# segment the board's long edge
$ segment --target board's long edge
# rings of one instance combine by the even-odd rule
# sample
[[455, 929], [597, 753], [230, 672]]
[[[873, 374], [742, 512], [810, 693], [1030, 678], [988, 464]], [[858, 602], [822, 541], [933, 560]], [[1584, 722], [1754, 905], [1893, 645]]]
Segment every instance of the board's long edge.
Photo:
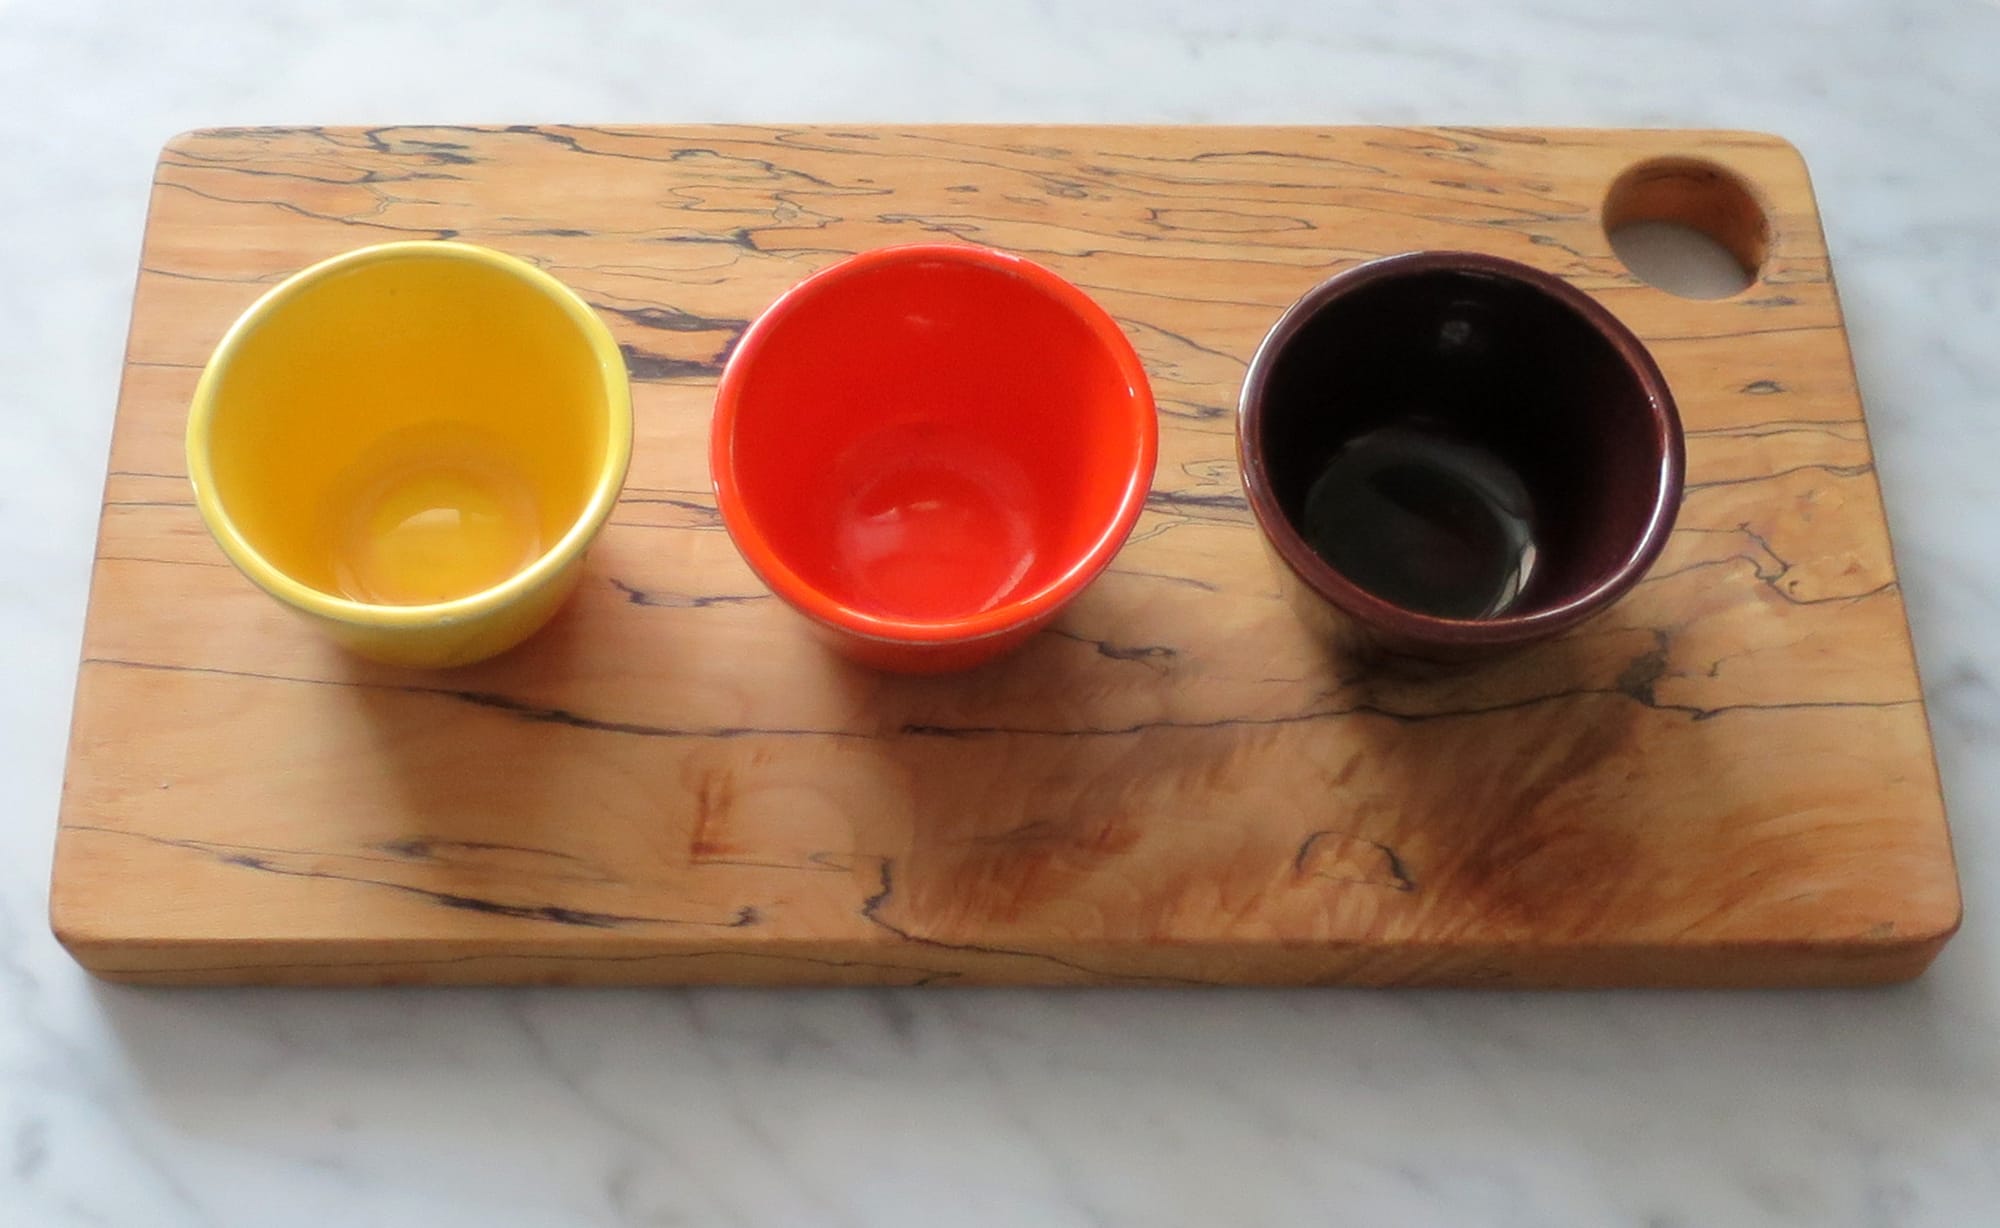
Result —
[[532, 945], [442, 943], [416, 940], [380, 944], [379, 954], [357, 958], [354, 942], [267, 942], [244, 940], [149, 944], [65, 935], [64, 946], [94, 976], [113, 983], [168, 986], [323, 985], [335, 986], [540, 984], [544, 985], [1089, 986], [1162, 987], [1294, 986], [1514, 988], [1836, 988], [1894, 984], [1914, 979], [1929, 967], [1951, 934], [1944, 932], [1884, 939], [1816, 942], [1531, 947], [1388, 944], [1365, 947], [1211, 945], [1129, 948], [1091, 946], [1060, 952], [1023, 951], [988, 957], [914, 944], [795, 943], [756, 948], [650, 948], [634, 943], [620, 949], [534, 953]]

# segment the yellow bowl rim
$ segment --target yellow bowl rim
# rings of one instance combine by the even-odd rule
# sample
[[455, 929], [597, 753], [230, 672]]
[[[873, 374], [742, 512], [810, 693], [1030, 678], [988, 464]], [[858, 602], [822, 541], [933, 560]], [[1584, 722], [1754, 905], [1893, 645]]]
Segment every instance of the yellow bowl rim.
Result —
[[[229, 559], [254, 582], [281, 601], [328, 620], [364, 627], [407, 627], [459, 623], [505, 607], [560, 572], [581, 555], [614, 508], [629, 466], [633, 431], [629, 378], [622, 353], [606, 324], [573, 289], [528, 261], [488, 247], [460, 241], [410, 240], [372, 245], [344, 252], [295, 272], [263, 295], [232, 323], [205, 366], [191, 403], [185, 442], [189, 475], [200, 514]], [[445, 602], [416, 605], [373, 604], [334, 596], [300, 582], [273, 565], [248, 542], [226, 511], [216, 491], [210, 457], [212, 425], [220, 379], [250, 335], [306, 289], [332, 275], [366, 265], [404, 260], [460, 261], [492, 268], [522, 281], [555, 303], [581, 331], [595, 355], [605, 388], [609, 420], [604, 460], [584, 509], [561, 538], [525, 568], [492, 587]]]

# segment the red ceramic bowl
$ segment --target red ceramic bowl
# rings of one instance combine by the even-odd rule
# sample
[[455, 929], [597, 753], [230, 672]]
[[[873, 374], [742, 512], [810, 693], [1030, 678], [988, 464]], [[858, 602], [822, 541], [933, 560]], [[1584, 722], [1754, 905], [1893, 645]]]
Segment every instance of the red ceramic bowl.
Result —
[[1156, 411], [1144, 369], [1117, 324], [1079, 289], [1037, 265], [1004, 253], [963, 245], [917, 245], [868, 251], [821, 270], [782, 295], [747, 331], [721, 378], [711, 436], [711, 472], [724, 523], [743, 557], [773, 591], [817, 625], [836, 649], [867, 665], [909, 672], [937, 672], [976, 665], [1012, 648], [1046, 623], [1104, 568], [1130, 532], [1148, 492], [1157, 454]]

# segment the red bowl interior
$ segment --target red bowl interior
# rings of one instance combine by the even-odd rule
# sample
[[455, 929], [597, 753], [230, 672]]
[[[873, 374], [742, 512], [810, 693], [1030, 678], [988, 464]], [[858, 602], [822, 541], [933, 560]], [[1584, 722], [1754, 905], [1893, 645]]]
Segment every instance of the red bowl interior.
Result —
[[1117, 325], [1081, 291], [1030, 262], [982, 248], [922, 245], [863, 253], [800, 282], [757, 321], [731, 358], [718, 393], [713, 472], [725, 521], [749, 562], [779, 594], [833, 625], [890, 638], [955, 639], [1002, 630], [1052, 610], [1103, 567], [1136, 520], [1152, 475], [1158, 426], [1144, 370]]

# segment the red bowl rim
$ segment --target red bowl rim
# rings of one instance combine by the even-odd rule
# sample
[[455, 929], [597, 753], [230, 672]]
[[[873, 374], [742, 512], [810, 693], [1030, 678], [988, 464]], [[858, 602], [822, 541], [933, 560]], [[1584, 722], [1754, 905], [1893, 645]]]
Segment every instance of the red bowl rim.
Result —
[[[892, 643], [953, 644], [1004, 634], [1051, 615], [1107, 567], [1132, 530], [1148, 496], [1157, 459], [1158, 431], [1155, 400], [1143, 365], [1117, 321], [1082, 290], [1043, 266], [1011, 253], [963, 243], [916, 243], [872, 249], [844, 258], [805, 277], [778, 297], [747, 329], [727, 360], [718, 386], [710, 440], [711, 479], [724, 526], [752, 570], [780, 597], [818, 622], [847, 634]], [[735, 474], [736, 426], [747, 376], [782, 322], [849, 281], [889, 267], [942, 262], [1019, 277], [1079, 320], [1123, 375], [1129, 393], [1124, 401], [1138, 445], [1114, 513], [1081, 556], [1042, 587], [992, 608], [958, 618], [930, 620], [888, 617], [842, 603], [806, 581], [775, 550], [745, 503]]]

